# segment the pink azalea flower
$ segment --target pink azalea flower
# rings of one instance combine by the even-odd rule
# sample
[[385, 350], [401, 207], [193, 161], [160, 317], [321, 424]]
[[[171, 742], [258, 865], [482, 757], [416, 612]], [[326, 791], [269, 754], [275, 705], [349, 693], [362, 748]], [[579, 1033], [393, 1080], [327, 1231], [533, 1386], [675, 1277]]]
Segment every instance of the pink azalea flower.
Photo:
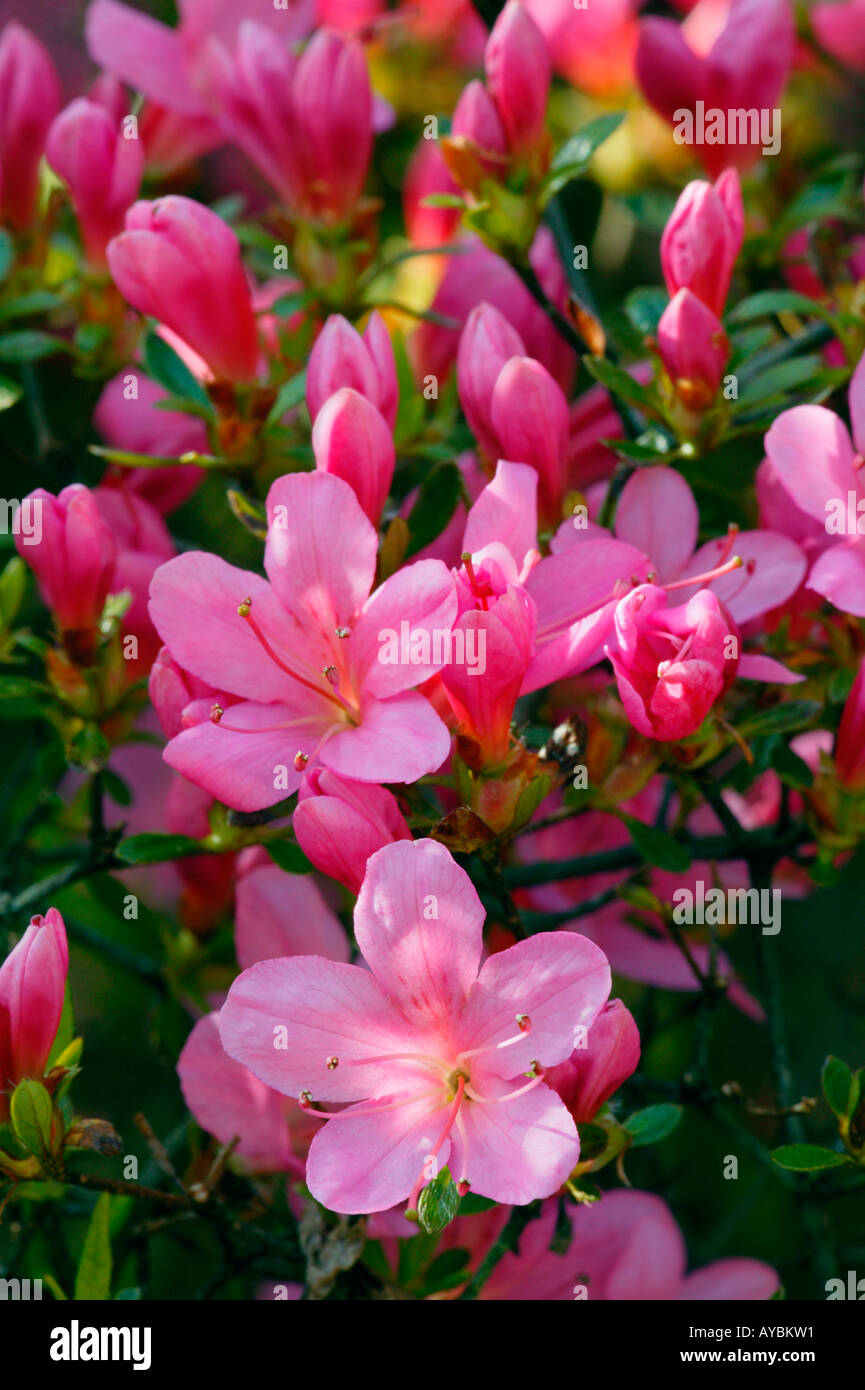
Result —
[[106, 251], [110, 272], [121, 293], [134, 308], [166, 325], [207, 362], [216, 377], [242, 382], [253, 381], [258, 369], [259, 351], [253, 306], [236, 235], [218, 215], [200, 203], [176, 194], [153, 201], [137, 201], [126, 214], [125, 230], [111, 240]]
[[[579, 1158], [579, 1142], [573, 1120], [560, 1100], [544, 1083], [544, 1070], [570, 1056], [577, 1026], [590, 1026], [609, 993], [609, 968], [600, 950], [570, 932], [538, 935], [488, 959], [481, 968], [483, 910], [470, 880], [442, 845], [429, 840], [389, 844], [371, 857], [355, 913], [355, 936], [369, 969], [302, 957], [259, 963], [235, 981], [221, 1015], [220, 1030], [225, 1050], [270, 1086], [295, 1097], [325, 1124], [310, 1148], [306, 1178], [312, 1195], [335, 1212], [379, 1212], [407, 1199], [412, 1207], [423, 1184], [446, 1163], [460, 1186], [503, 1202], [522, 1203], [557, 1191]], [[348, 1108], [330, 1116], [312, 1109], [319, 1101], [348, 1102]]]
[[778, 416], [765, 437], [765, 448], [775, 476], [799, 510], [823, 525], [826, 535], [839, 538], [818, 556], [808, 576], [808, 587], [842, 611], [865, 618], [865, 487], [860, 470], [865, 452], [865, 359], [863, 355], [850, 381], [849, 400], [852, 435], [838, 416], [825, 406], [809, 404], [796, 406]]
[[317, 869], [340, 882], [355, 894], [360, 890], [369, 857], [377, 850], [394, 841], [411, 839], [411, 832], [392, 793], [383, 787], [350, 781], [323, 769], [315, 769], [305, 776], [300, 787], [298, 804], [292, 818], [292, 827], [300, 847]]
[[352, 388], [377, 408], [392, 431], [395, 423], [398, 405], [398, 388], [393, 348], [385, 324], [376, 310], [372, 312], [362, 335], [340, 314], [329, 316], [310, 354], [307, 366], [306, 401], [313, 422], [329, 398], [344, 387]]
[[488, 90], [494, 101], [506, 135], [509, 151], [515, 155], [524, 155], [535, 146], [543, 133], [551, 66], [546, 39], [526, 8], [516, 0], [508, 0], [495, 22], [485, 49], [484, 64]]
[[93, 0], [86, 15], [85, 36], [91, 57], [100, 66], [119, 77], [163, 107], [190, 117], [208, 117], [213, 101], [207, 85], [206, 49], [213, 38], [231, 46], [243, 21], [254, 19], [269, 27], [272, 43], [290, 44], [310, 32], [315, 21], [315, 0], [292, 0], [283, 8], [262, 5], [254, 0], [179, 0], [180, 24], [176, 30], [115, 0]]
[[60, 1022], [68, 967], [68, 949], [64, 922], [58, 910], [50, 908], [45, 916], [34, 916], [25, 933], [0, 966], [0, 1123], [9, 1118], [8, 1096], [20, 1080], [27, 1078], [42, 1080]]
[[[524, 695], [558, 679], [587, 669], [601, 659], [612, 629], [615, 608], [623, 583], [647, 576], [650, 561], [634, 546], [606, 538], [582, 541], [578, 547], [541, 558], [538, 551], [537, 495], [539, 482], [537, 471], [527, 465], [500, 460], [493, 480], [485, 487], [468, 514], [462, 549], [470, 558], [457, 575], [461, 611], [488, 610], [493, 614], [511, 585], [523, 587], [535, 610], [534, 643], [519, 691]], [[513, 619], [508, 625], [514, 645], [511, 658], [522, 668], [529, 621]], [[481, 685], [486, 677], [465, 677]]]
[[138, 138], [127, 139], [110, 113], [94, 101], [79, 98], [64, 109], [51, 125], [46, 142], [46, 156], [50, 165], [67, 183], [80, 227], [87, 261], [96, 270], [105, 268], [107, 243], [123, 230], [125, 213], [138, 195], [144, 163], [143, 145]]
[[38, 191], [39, 167], [48, 130], [61, 105], [61, 88], [53, 62], [40, 40], [21, 24], [11, 22], [4, 25], [0, 39], [0, 219], [19, 231], [26, 229], [33, 219]]
[[[706, 52], [695, 51], [693, 35], [674, 20], [652, 17], [642, 19], [636, 61], [637, 78], [647, 100], [661, 116], [672, 123], [681, 109], [696, 114], [698, 100], [704, 102], [706, 111], [718, 109], [726, 113], [741, 109], [775, 109], [793, 65], [795, 36], [792, 8], [788, 0], [731, 0], [723, 27]], [[761, 144], [757, 143], [693, 144], [693, 150], [711, 177], [716, 177], [729, 165], [741, 170], [748, 169], [760, 155]]]
[[241, 25], [233, 51], [215, 39], [207, 51], [208, 81], [224, 133], [241, 148], [277, 192], [286, 207], [298, 216], [337, 222], [347, 216], [360, 196], [371, 156], [373, 139], [373, 102], [364, 52], [361, 45], [322, 28], [313, 37], [299, 58], [275, 41], [269, 29], [248, 20]]
[[605, 0], [602, 5], [588, 5], [579, 10], [571, 0], [524, 0], [525, 7], [546, 37], [553, 68], [575, 86], [595, 96], [603, 97], [621, 93], [632, 81], [637, 35], [636, 13], [641, 0]]
[[727, 169], [713, 186], [703, 181], [690, 182], [680, 196], [663, 232], [660, 247], [662, 268], [667, 289], [672, 298], [682, 288], [690, 289], [718, 318], [723, 314], [735, 262], [742, 245], [744, 228], [744, 212], [739, 177], [734, 169]]
[[206, 699], [191, 704], [183, 714], [188, 727], [169, 743], [165, 756], [170, 765], [229, 805], [249, 812], [276, 803], [298, 787], [303, 770], [318, 763], [337, 774], [365, 782], [411, 781], [439, 767], [449, 752], [448, 732], [425, 698], [411, 689], [436, 671], [433, 661], [382, 663], [380, 634], [407, 622], [414, 632], [450, 628], [457, 609], [453, 578], [439, 561], [420, 561], [401, 570], [372, 593], [378, 538], [349, 486], [340, 479], [318, 472], [278, 478], [268, 493], [267, 580], [198, 551], [181, 555], [157, 571], [151, 586], [151, 613], [155, 626], [177, 662], [196, 677], [238, 698], [230, 712]]
[[707, 410], [715, 400], [730, 353], [730, 346], [720, 320], [689, 288], [679, 289], [662, 315], [657, 327], [657, 345], [664, 367], [680, 399], [688, 410], [698, 413]]
[[556, 1224], [556, 1202], [547, 1203], [541, 1216], [525, 1229], [518, 1254], [506, 1254], [480, 1293], [481, 1300], [526, 1301], [574, 1301], [576, 1286], [582, 1286], [587, 1301], [668, 1301], [725, 1300], [769, 1301], [780, 1285], [776, 1271], [762, 1262], [748, 1258], [725, 1258], [687, 1274], [687, 1251], [678, 1226], [665, 1202], [652, 1193], [623, 1189], [605, 1192], [597, 1203], [577, 1208], [568, 1202], [573, 1238], [567, 1255], [549, 1250]]
[[[687, 481], [673, 468], [662, 467], [637, 470], [626, 483], [618, 502], [614, 527], [616, 537], [651, 557], [651, 570], [660, 584], [680, 591], [683, 597], [694, 597], [702, 587], [713, 593], [736, 628], [751, 624], [796, 594], [807, 572], [807, 558], [800, 545], [787, 534], [767, 529], [740, 532], [733, 527], [726, 537], [710, 541], [696, 549], [699, 520], [697, 505]], [[791, 683], [802, 680], [776, 660], [757, 653], [740, 652], [737, 677]], [[587, 543], [585, 537], [601, 537], [607, 532], [592, 523], [586, 531], [565, 522], [551, 541], [554, 555]], [[735, 567], [730, 557], [738, 557], [742, 563]]]
[[[646, 583], [622, 598], [615, 611], [616, 649], [608, 653], [615, 672], [619, 693], [630, 723], [643, 735], [662, 741], [679, 740], [697, 731], [719, 695], [735, 674], [738, 640], [715, 595], [703, 589], [681, 607], [669, 608], [665, 589]], [[737, 646], [730, 648], [731, 635]]]
[[865, 69], [865, 0], [842, 0], [842, 3], [821, 3], [814, 6], [809, 16], [816, 35], [822, 46], [845, 64], [860, 70]]
[[160, 514], [146, 499], [133, 491], [125, 492], [115, 488], [97, 487], [92, 494], [102, 518], [117, 543], [117, 552], [110, 583], [111, 594], [129, 592], [132, 600], [122, 618], [122, 632], [137, 638], [138, 655], [124, 662], [130, 678], [137, 679], [146, 675], [161, 645], [148, 613], [147, 600], [151, 579], [160, 566], [175, 555], [174, 543]]
[[37, 538], [30, 539], [23, 528], [14, 538], [19, 552], [35, 572], [44, 602], [52, 611], [61, 629], [73, 633], [93, 630], [98, 621], [111, 587], [118, 550], [117, 541], [103, 519], [95, 495], [82, 484], [71, 484], [54, 497], [43, 489], [35, 489], [21, 506], [39, 520]]
[[584, 1046], [575, 1049], [569, 1059], [548, 1072], [547, 1082], [563, 1099], [576, 1123], [591, 1122], [607, 1100], [637, 1068], [640, 1055], [640, 1035], [633, 1017], [620, 999], [607, 1002], [588, 1031]]

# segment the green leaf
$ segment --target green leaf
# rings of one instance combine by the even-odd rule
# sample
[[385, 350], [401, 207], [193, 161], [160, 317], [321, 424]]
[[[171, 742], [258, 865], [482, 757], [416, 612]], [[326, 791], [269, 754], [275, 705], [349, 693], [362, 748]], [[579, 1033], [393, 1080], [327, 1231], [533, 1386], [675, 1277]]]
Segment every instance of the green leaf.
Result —
[[742, 301], [730, 312], [727, 318], [729, 324], [744, 324], [760, 318], [785, 313], [793, 313], [800, 316], [825, 317], [825, 307], [809, 297], [787, 289], [777, 289], [758, 292]]
[[583, 172], [598, 148], [618, 129], [625, 117], [625, 112], [604, 113], [587, 124], [583, 129], [572, 136], [556, 151], [549, 171], [544, 180], [544, 203], [553, 197], [571, 181]]
[[606, 358], [587, 355], [582, 359], [588, 371], [610, 391], [615, 395], [644, 406], [653, 405], [653, 396], [647, 388], [637, 381], [624, 369], [611, 363]]
[[203, 387], [172, 347], [164, 339], [154, 332], [149, 332], [144, 339], [142, 355], [145, 368], [148, 374], [172, 395], [192, 400], [205, 409], [210, 417], [213, 413], [212, 405]]
[[19, 363], [29, 363], [59, 352], [71, 352], [72, 350], [67, 342], [44, 332], [33, 330], [22, 330], [0, 336], [0, 361]]
[[10, 233], [5, 230], [0, 230], [0, 282], [5, 280], [13, 264], [15, 257], [14, 244]]
[[96, 1203], [87, 1232], [75, 1280], [74, 1297], [76, 1301], [85, 1300], [105, 1301], [110, 1298], [112, 1267], [109, 1224], [110, 1212], [110, 1194], [103, 1192]]
[[449, 1170], [445, 1167], [436, 1177], [424, 1187], [420, 1194], [418, 1202], [418, 1217], [422, 1230], [428, 1234], [437, 1233], [444, 1229], [455, 1217], [460, 1204], [460, 1197], [456, 1186], [451, 1177]]
[[808, 1172], [833, 1168], [845, 1165], [851, 1161], [847, 1155], [816, 1145], [804, 1143], [800, 1144], [786, 1145], [772, 1151], [771, 1157], [780, 1166], [791, 1171]]
[[598, 1157], [606, 1150], [608, 1143], [608, 1134], [601, 1126], [590, 1123], [579, 1123], [578, 1128], [580, 1143], [580, 1164]]
[[116, 851], [117, 856], [126, 863], [133, 864], [155, 863], [208, 852], [200, 841], [187, 836], [161, 833], [143, 833], [131, 836], [120, 842]]
[[228, 488], [226, 493], [228, 502], [232, 512], [239, 522], [258, 539], [262, 541], [266, 540], [267, 534], [267, 523], [266, 510], [264, 504], [256, 499], [251, 498], [234, 488]]
[[50, 291], [38, 290], [0, 303], [0, 319], [18, 317], [45, 312], [64, 304], [61, 296]]
[[684, 1107], [670, 1103], [659, 1103], [633, 1113], [624, 1123], [624, 1129], [631, 1135], [633, 1147], [640, 1147], [656, 1143], [670, 1135], [680, 1122]]
[[21, 397], [22, 393], [22, 388], [19, 384], [8, 378], [0, 376], [0, 411], [4, 411], [14, 406]]
[[850, 1117], [855, 1109], [859, 1098], [859, 1086], [857, 1078], [843, 1060], [830, 1055], [826, 1059], [821, 1073], [822, 1088], [827, 1101], [838, 1118], [845, 1119]]
[[743, 737], [750, 738], [760, 734], [778, 733], [805, 728], [820, 712], [823, 706], [818, 702], [801, 699], [782, 702], [766, 710], [760, 711], [745, 718], [737, 727], [739, 732]]
[[46, 1072], [59, 1063], [59, 1059], [70, 1050], [70, 1060], [64, 1061], [61, 1065], [74, 1066], [77, 1062], [80, 1056], [83, 1045], [81, 1038], [77, 1040], [79, 1045], [77, 1056], [72, 1058], [71, 1051], [75, 1037], [74, 1015], [70, 987], [67, 979], [64, 991], [64, 997], [58, 1029], [46, 1065]]
[[770, 763], [785, 784], [797, 790], [807, 789], [813, 785], [813, 773], [806, 763], [782, 740], [773, 745], [770, 754]]
[[431, 1293], [441, 1291], [455, 1286], [465, 1281], [470, 1257], [469, 1249], [462, 1248], [453, 1248], [443, 1252], [435, 1257], [424, 1274], [423, 1283], [423, 1292], [425, 1296]]
[[10, 1103], [11, 1122], [16, 1136], [29, 1152], [38, 1157], [51, 1150], [51, 1133], [53, 1110], [52, 1100], [47, 1090], [40, 1082], [30, 1079], [25, 1079], [18, 1083], [12, 1095]]
[[298, 845], [292, 841], [285, 839], [276, 839], [266, 842], [266, 848], [271, 857], [278, 866], [285, 871], [292, 874], [307, 874], [312, 872], [313, 866]]
[[821, 359], [813, 355], [795, 358], [776, 364], [749, 381], [742, 391], [736, 403], [736, 411], [752, 407], [772, 398], [795, 390], [810, 381], [821, 371], [823, 364]]
[[646, 861], [669, 872], [682, 873], [688, 869], [691, 863], [691, 857], [687, 849], [681, 845], [665, 831], [626, 815], [620, 816], [625, 824], [637, 849]]
[[265, 429], [279, 422], [286, 413], [296, 408], [304, 400], [306, 391], [306, 373], [305, 369], [288, 380], [281, 386], [265, 422]]
[[410, 537], [406, 558], [410, 557], [435, 540], [445, 528], [453, 515], [462, 493], [462, 481], [460, 471], [453, 462], [440, 465], [432, 470], [421, 485], [418, 496], [407, 519]]
[[443, 193], [435, 193], [424, 196], [419, 206], [431, 208], [447, 208], [462, 209], [467, 206], [465, 199], [459, 195]]

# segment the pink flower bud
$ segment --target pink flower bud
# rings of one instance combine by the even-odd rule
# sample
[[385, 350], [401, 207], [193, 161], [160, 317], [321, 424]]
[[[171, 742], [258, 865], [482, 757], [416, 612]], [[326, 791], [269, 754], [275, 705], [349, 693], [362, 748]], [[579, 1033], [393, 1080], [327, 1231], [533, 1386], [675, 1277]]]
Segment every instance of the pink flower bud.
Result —
[[577, 1124], [591, 1122], [604, 1103], [636, 1069], [640, 1055], [640, 1038], [637, 1026], [631, 1014], [621, 1000], [609, 1000], [589, 1028], [583, 1047], [577, 1047], [567, 1061], [549, 1070], [546, 1075], [546, 1083], [558, 1092]]
[[304, 777], [292, 823], [298, 844], [318, 870], [342, 883], [354, 893], [359, 891], [370, 855], [395, 840], [410, 840], [412, 836], [392, 793], [379, 785], [353, 782], [326, 770], [317, 769]]
[[498, 377], [506, 363], [512, 358], [525, 358], [526, 351], [519, 333], [497, 308], [485, 302], [472, 308], [462, 332], [457, 357], [457, 374], [460, 399], [467, 420], [484, 454], [492, 461], [499, 458], [499, 441], [490, 421], [493, 391]]
[[484, 62], [488, 89], [494, 100], [506, 133], [511, 154], [526, 154], [537, 143], [543, 131], [551, 72], [549, 51], [544, 36], [530, 15], [517, 0], [508, 0], [493, 28], [486, 46]]
[[42, 43], [27, 29], [14, 21], [4, 26], [0, 42], [0, 216], [16, 230], [24, 230], [33, 219], [38, 189], [39, 163], [44, 150], [46, 133], [61, 105], [61, 88], [53, 63]]
[[81, 98], [70, 104], [53, 122], [47, 137], [46, 156], [51, 167], [67, 182], [81, 231], [87, 260], [92, 267], [105, 267], [105, 249], [109, 241], [123, 230], [125, 213], [136, 197], [139, 189], [144, 161], [143, 146], [139, 139], [127, 139], [107, 111], [95, 102]]
[[[345, 41], [336, 34], [323, 29], [314, 35], [299, 61], [294, 84], [294, 98], [298, 124], [296, 138], [304, 156], [307, 172], [307, 203], [338, 220], [348, 215], [361, 193], [372, 153], [372, 96], [365, 56], [361, 45], [355, 41]], [[284, 131], [283, 139], [291, 139], [294, 132]]]
[[658, 347], [664, 365], [680, 396], [689, 409], [699, 412], [708, 408], [716, 397], [729, 356], [729, 344], [719, 319], [691, 290], [684, 288], [678, 291], [662, 315], [657, 331]]
[[669, 609], [667, 591], [649, 583], [632, 590], [617, 604], [615, 616], [616, 650], [607, 652], [615, 670], [619, 694], [629, 720], [638, 732], [660, 741], [673, 741], [696, 733], [718, 696], [734, 677], [737, 663], [728, 639], [737, 633], [713, 592], [703, 588], [683, 606]]
[[849, 67], [865, 71], [865, 0], [833, 0], [833, 3], [821, 3], [814, 6], [810, 13], [810, 19], [815, 33], [822, 47]]
[[459, 189], [450, 172], [437, 141], [421, 139], [409, 162], [403, 182], [403, 211], [407, 234], [415, 247], [436, 247], [449, 242], [460, 223], [460, 208], [424, 207], [424, 199], [435, 194], [458, 195]]
[[318, 470], [336, 475], [351, 485], [364, 511], [374, 526], [378, 527], [393, 476], [395, 452], [392, 434], [379, 411], [366, 397], [350, 387], [345, 387], [329, 398], [317, 415], [312, 433], [312, 444]]
[[45, 917], [35, 915], [23, 936], [0, 967], [0, 1122], [8, 1117], [8, 1093], [24, 1078], [42, 1080], [60, 1022], [68, 964], [68, 947], [63, 919], [56, 909], [50, 908]]
[[741, 191], [738, 176], [734, 170], [727, 170], [715, 187], [703, 181], [694, 181], [687, 186], [679, 198], [661, 238], [661, 262], [668, 291], [672, 297], [682, 288], [690, 289], [717, 317], [723, 313], [735, 261], [742, 244], [743, 218]]
[[177, 195], [171, 195], [152, 202], [138, 201], [126, 213], [125, 230], [110, 242], [107, 253], [109, 268], [119, 290], [133, 307], [165, 324], [206, 361], [217, 378], [246, 382], [255, 379], [259, 357], [256, 327], [249, 287], [241, 261], [240, 245], [232, 229], [216, 214], [196, 201]]
[[454, 635], [463, 633], [465, 659], [452, 661], [441, 673], [441, 680], [460, 725], [460, 731], [479, 745], [484, 766], [491, 768], [504, 762], [509, 752], [511, 721], [524, 676], [535, 650], [536, 611], [533, 601], [521, 587], [511, 585], [487, 612], [474, 608], [463, 612], [454, 625]]
[[865, 792], [865, 661], [860, 667], [844, 707], [836, 741], [834, 754], [836, 770], [839, 780], [846, 789], [855, 793]]
[[480, 150], [494, 156], [501, 156], [501, 159], [482, 159], [481, 163], [489, 174], [494, 175], [503, 169], [508, 149], [506, 134], [495, 103], [480, 80], [473, 80], [463, 90], [453, 114], [451, 129], [453, 137], [464, 137]]
[[392, 430], [395, 422], [398, 403], [398, 388], [393, 350], [389, 335], [383, 321], [377, 312], [373, 312], [362, 335], [341, 315], [330, 315], [316, 342], [308, 360], [306, 395], [308, 409], [313, 421], [328, 399], [343, 387], [352, 387], [376, 407]]
[[564, 490], [569, 431], [569, 415], [567, 403], [561, 389], [542, 365], [530, 357], [514, 357], [507, 362], [496, 380], [490, 410], [491, 423], [499, 442], [498, 457], [531, 465], [539, 474], [539, 512], [545, 522], [558, 522], [561, 518], [561, 504]]
[[36, 489], [22, 505], [32, 508], [38, 522], [31, 540], [22, 533], [16, 536], [16, 546], [36, 575], [44, 602], [52, 611], [60, 628], [72, 632], [89, 630], [97, 624], [110, 589], [117, 553], [117, 541], [102, 516], [93, 493], [83, 485], [75, 483], [65, 488], [55, 497], [43, 489]]

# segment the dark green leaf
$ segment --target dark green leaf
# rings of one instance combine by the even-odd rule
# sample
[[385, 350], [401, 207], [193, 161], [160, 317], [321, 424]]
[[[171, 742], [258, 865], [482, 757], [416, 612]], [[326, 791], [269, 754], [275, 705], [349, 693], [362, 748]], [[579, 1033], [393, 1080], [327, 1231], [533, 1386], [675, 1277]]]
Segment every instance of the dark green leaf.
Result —
[[682, 873], [688, 869], [691, 863], [691, 856], [687, 850], [663, 830], [628, 816], [622, 816], [634, 843], [642, 856], [650, 863], [669, 872]]
[[806, 1143], [800, 1144], [786, 1145], [772, 1151], [772, 1158], [779, 1166], [792, 1171], [803, 1172], [817, 1171], [842, 1166], [851, 1161], [848, 1156], [820, 1146]]
[[859, 1087], [857, 1079], [851, 1070], [843, 1060], [830, 1055], [826, 1060], [823, 1067], [821, 1077], [823, 1091], [827, 1101], [838, 1118], [846, 1119], [850, 1117], [855, 1109], [859, 1098]]
[[306, 391], [306, 371], [303, 370], [285, 382], [281, 386], [265, 423], [265, 428], [278, 423], [286, 413], [296, 408], [304, 400]]
[[135, 864], [156, 863], [206, 852], [200, 841], [187, 836], [158, 833], [143, 833], [134, 835], [120, 842], [116, 851], [117, 856], [126, 863]]
[[446, 527], [452, 516], [460, 499], [462, 487], [461, 475], [456, 465], [451, 462], [442, 464], [432, 470], [422, 484], [417, 498], [408, 517], [410, 538], [406, 559], [415, 554], [436, 539]]
[[109, 1223], [111, 1198], [109, 1193], [102, 1193], [96, 1203], [87, 1232], [75, 1280], [74, 1300], [96, 1300], [103, 1301], [109, 1299], [112, 1270], [112, 1260]]
[[68, 343], [47, 333], [34, 330], [22, 330], [0, 336], [0, 361], [19, 363], [32, 362], [59, 352], [69, 353], [71, 349]]
[[666, 291], [657, 287], [648, 287], [634, 289], [627, 297], [625, 303], [625, 310], [632, 324], [642, 336], [655, 335], [659, 321], [670, 301]]
[[420, 1194], [418, 1202], [418, 1217], [422, 1230], [429, 1235], [443, 1230], [454, 1218], [460, 1205], [460, 1196], [448, 1170], [446, 1167], [424, 1187]]
[[145, 368], [149, 375], [172, 395], [189, 399], [206, 409], [209, 415], [213, 414], [212, 406], [204, 388], [168, 342], [153, 331], [145, 336], [142, 354]]
[[738, 730], [744, 737], [750, 738], [760, 734], [779, 733], [804, 728], [818, 715], [822, 707], [818, 702], [801, 699], [782, 702], [772, 707], [749, 716], [738, 725]]
[[36, 1080], [26, 1079], [19, 1082], [12, 1094], [10, 1105], [11, 1122], [16, 1136], [29, 1152], [39, 1157], [50, 1150], [53, 1107], [51, 1098], [45, 1087]]
[[640, 1147], [659, 1142], [673, 1132], [679, 1123], [683, 1113], [683, 1106], [668, 1103], [659, 1103], [633, 1113], [624, 1123], [624, 1127], [631, 1136], [634, 1147]]
[[267, 850], [273, 860], [280, 868], [289, 873], [296, 874], [309, 874], [312, 870], [312, 865], [298, 845], [292, 841], [284, 839], [277, 839], [266, 842]]

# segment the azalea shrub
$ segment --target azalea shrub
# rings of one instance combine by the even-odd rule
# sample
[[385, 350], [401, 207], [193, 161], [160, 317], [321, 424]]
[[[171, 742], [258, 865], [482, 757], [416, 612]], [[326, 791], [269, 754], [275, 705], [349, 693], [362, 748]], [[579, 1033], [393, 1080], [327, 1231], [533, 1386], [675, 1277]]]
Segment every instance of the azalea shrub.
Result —
[[0, 431], [4, 488], [0, 604], [3, 868], [0, 895], [0, 1278], [36, 1282], [54, 1299], [810, 1300], [853, 1297], [865, 1286], [865, 959], [861, 913], [865, 794], [865, 403], [864, 4], [778, 0], [483, 0], [178, 0], [178, 6], [93, 0], [87, 6], [25, 6], [0, 31]]

